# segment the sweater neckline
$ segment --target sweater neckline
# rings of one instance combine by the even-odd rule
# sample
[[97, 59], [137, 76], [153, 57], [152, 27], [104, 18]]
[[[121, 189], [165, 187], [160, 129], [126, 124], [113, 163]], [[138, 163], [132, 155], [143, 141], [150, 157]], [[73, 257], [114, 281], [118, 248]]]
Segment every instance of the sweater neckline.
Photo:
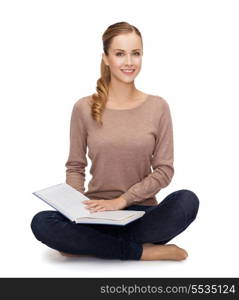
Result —
[[145, 100], [141, 103], [135, 107], [131, 108], [123, 109], [117, 109], [105, 107], [105, 110], [110, 111], [117, 111], [121, 112], [126, 111], [130, 111], [135, 110], [141, 107], [148, 102], [149, 99], [151, 95], [149, 94], [148, 94]]

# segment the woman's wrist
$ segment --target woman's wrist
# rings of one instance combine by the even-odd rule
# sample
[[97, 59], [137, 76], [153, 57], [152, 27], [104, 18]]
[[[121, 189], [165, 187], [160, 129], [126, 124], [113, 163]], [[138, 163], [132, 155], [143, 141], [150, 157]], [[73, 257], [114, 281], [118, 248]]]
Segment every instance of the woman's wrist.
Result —
[[119, 199], [121, 204], [122, 204], [122, 208], [126, 208], [128, 204], [126, 199], [121, 196], [117, 198]]

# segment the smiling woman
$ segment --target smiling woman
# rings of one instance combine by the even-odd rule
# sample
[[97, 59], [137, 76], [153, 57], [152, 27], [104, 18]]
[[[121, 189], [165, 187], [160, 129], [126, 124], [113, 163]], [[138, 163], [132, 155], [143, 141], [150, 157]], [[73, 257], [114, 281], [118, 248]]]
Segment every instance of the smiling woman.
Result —
[[[42, 211], [35, 215], [31, 223], [31, 227], [36, 238], [50, 247], [64, 253], [80, 255], [92, 255], [103, 258], [127, 260], [184, 260], [187, 256], [187, 251], [173, 244], [165, 245], [169, 241], [187, 228], [196, 217], [200, 201], [194, 192], [184, 189], [173, 192], [158, 204], [156, 194], [170, 183], [174, 174], [173, 126], [169, 105], [165, 99], [160, 96], [142, 92], [135, 87], [135, 79], [142, 67], [143, 46], [141, 34], [136, 27], [126, 22], [120, 22], [109, 26], [103, 35], [103, 50], [101, 64], [101, 76], [97, 81], [97, 93], [78, 99], [73, 107], [70, 124], [70, 150], [66, 165], [66, 183], [82, 193], [89, 199], [84, 203], [90, 211], [121, 210], [144, 210], [145, 214], [139, 219], [125, 226], [90, 224], [75, 224], [71, 222], [57, 211]], [[92, 163], [90, 171], [92, 177], [89, 183], [87, 193], [84, 188], [87, 147], [89, 157]]]
[[147, 93], [144, 93], [136, 88], [134, 81], [141, 69], [142, 65], [143, 47], [142, 35], [136, 27], [125, 22], [120, 22], [113, 25], [109, 26], [107, 30], [103, 35], [103, 47], [104, 51], [102, 55], [101, 70], [102, 77], [97, 82], [97, 94], [92, 94], [92, 117], [98, 124], [103, 125], [102, 118], [103, 111], [107, 107], [123, 107], [127, 108], [133, 105], [134, 107], [134, 102], [140, 102], [147, 97]]

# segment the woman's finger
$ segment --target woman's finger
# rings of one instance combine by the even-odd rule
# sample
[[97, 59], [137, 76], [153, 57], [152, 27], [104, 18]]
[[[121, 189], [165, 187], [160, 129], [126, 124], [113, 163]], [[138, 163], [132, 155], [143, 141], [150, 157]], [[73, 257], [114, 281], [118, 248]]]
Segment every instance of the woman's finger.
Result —
[[107, 209], [104, 208], [102, 208], [97, 211], [105, 211]]
[[92, 208], [91, 211], [106, 211], [107, 210], [106, 207], [102, 206], [98, 205], [100, 206], [95, 207], [97, 208]]
[[97, 210], [102, 208], [102, 206], [97, 205], [97, 206], [89, 208], [91, 210]]
[[91, 204], [87, 204], [88, 208], [94, 207], [100, 204], [96, 203], [93, 203]]

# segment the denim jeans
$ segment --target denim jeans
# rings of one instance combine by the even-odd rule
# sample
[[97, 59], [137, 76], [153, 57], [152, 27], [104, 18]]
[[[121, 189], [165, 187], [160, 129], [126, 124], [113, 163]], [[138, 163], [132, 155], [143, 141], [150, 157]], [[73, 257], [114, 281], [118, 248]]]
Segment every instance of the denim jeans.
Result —
[[189, 190], [183, 189], [169, 194], [165, 199], [155, 206], [131, 205], [123, 209], [128, 210], [144, 210], [145, 214], [140, 218], [124, 226], [93, 224], [77, 224], [72, 222], [59, 212], [54, 210], [47, 210], [38, 212], [32, 219], [31, 224], [31, 229], [36, 238], [50, 248], [68, 253], [75, 254], [92, 255], [101, 258], [127, 260], [140, 260], [143, 250], [143, 243], [165, 244], [187, 228], [196, 217], [199, 206], [199, 200], [195, 193]]

